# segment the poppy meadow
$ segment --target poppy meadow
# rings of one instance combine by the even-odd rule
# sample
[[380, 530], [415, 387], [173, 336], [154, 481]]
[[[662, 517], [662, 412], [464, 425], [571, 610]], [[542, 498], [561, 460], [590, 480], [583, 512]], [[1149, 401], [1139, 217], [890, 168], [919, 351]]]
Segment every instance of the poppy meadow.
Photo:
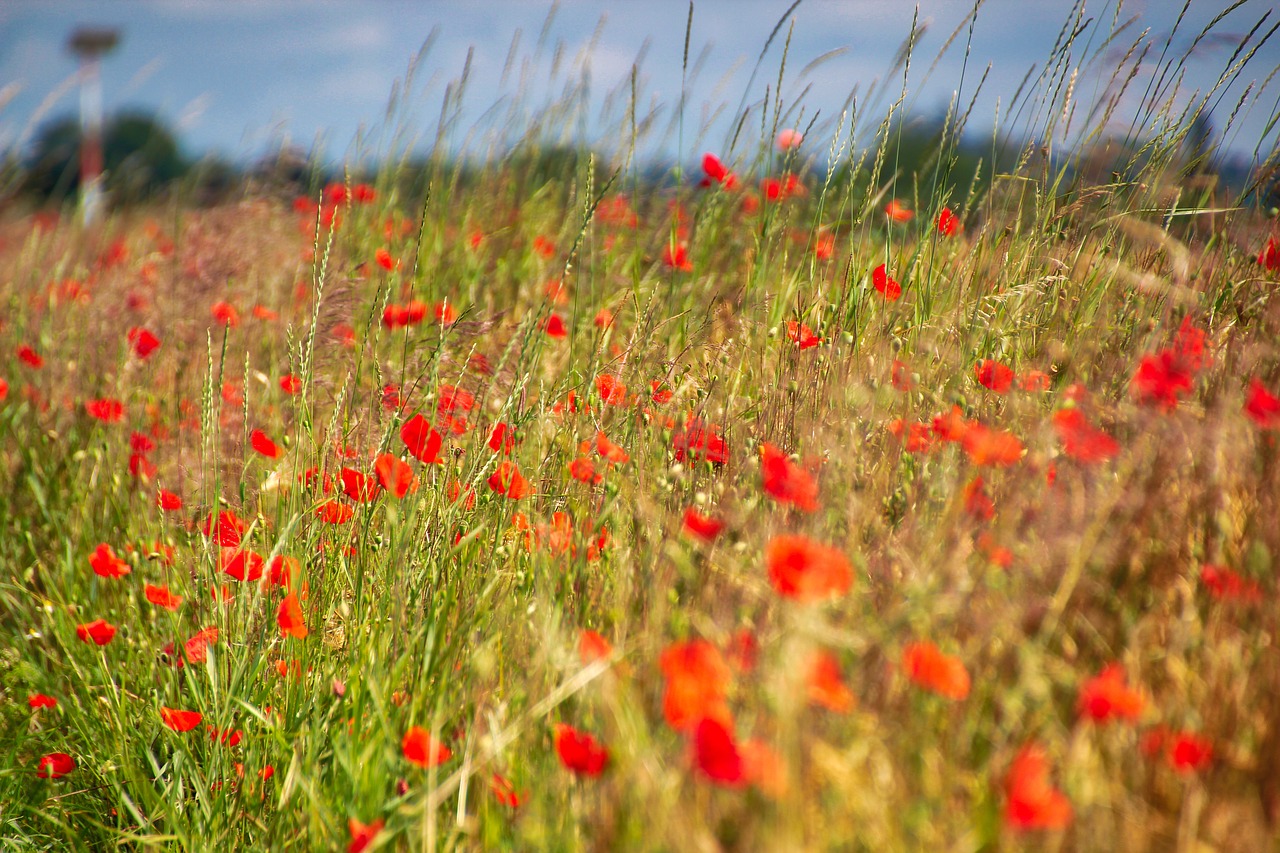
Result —
[[[1280, 523], [1280, 224], [1257, 196], [1188, 182], [1184, 147], [1162, 137], [1119, 178], [1087, 169], [1085, 141], [1050, 156], [1028, 142], [963, 186], [942, 180], [960, 131], [953, 125], [922, 163], [896, 162], [893, 113], [842, 118], [826, 133], [774, 91], [752, 106], [735, 140], [702, 140], [658, 180], [640, 173], [623, 151], [540, 160], [537, 135], [482, 167], [440, 156], [412, 180], [387, 164], [206, 206], [182, 197], [116, 211], [94, 231], [59, 213], [4, 210], [0, 223], [0, 848], [49, 849], [1262, 850], [1280, 840]], [[1044, 76], [1032, 96], [1042, 117], [1073, 109], [1072, 93]], [[1069, 39], [1044, 67], [1072, 57]]]

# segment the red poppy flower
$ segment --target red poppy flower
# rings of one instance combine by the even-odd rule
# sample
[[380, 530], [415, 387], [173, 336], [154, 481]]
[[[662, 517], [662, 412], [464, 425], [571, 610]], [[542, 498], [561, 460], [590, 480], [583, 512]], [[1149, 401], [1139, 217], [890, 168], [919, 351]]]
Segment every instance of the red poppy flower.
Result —
[[450, 326], [458, 319], [458, 313], [456, 309], [446, 301], [436, 302], [433, 308], [433, 314], [437, 323], [443, 326]]
[[1077, 712], [1080, 717], [1099, 723], [1106, 723], [1114, 719], [1136, 721], [1143, 711], [1145, 704], [1142, 694], [1126, 685], [1124, 669], [1118, 664], [1112, 664], [1105, 667], [1099, 675], [1088, 680], [1081, 686], [1077, 701]]
[[440, 455], [443, 438], [421, 414], [415, 414], [412, 418], [405, 422], [400, 431], [401, 438], [412, 455], [424, 464], [443, 464], [443, 459]]
[[142, 327], [133, 327], [128, 330], [127, 337], [133, 351], [138, 358], [145, 360], [158, 349], [161, 343], [159, 338], [150, 331]]
[[626, 386], [617, 377], [610, 374], [601, 374], [596, 377], [595, 383], [603, 402], [607, 405], [623, 405], [626, 401]]
[[709, 186], [714, 183], [730, 190], [736, 186], [737, 180], [736, 175], [725, 167], [718, 157], [710, 153], [705, 153], [702, 160], [702, 167], [706, 177], [705, 184]]
[[277, 610], [276, 619], [283, 637], [291, 636], [302, 640], [308, 635], [308, 631], [297, 593], [291, 591], [282, 601]]
[[500, 804], [513, 809], [517, 808], [522, 804], [524, 797], [516, 791], [515, 787], [510, 780], [494, 772], [490, 777], [489, 786], [491, 791]]
[[181, 510], [183, 506], [183, 502], [180, 496], [170, 491], [159, 489], [157, 499], [157, 506], [162, 510], [168, 512]]
[[200, 712], [188, 710], [180, 710], [161, 706], [160, 713], [162, 723], [167, 727], [176, 732], [183, 733], [190, 731], [198, 726], [204, 717]]
[[17, 357], [25, 364], [35, 369], [39, 369], [43, 367], [44, 363], [44, 359], [35, 349], [28, 345], [20, 345], [16, 351]]
[[1157, 405], [1167, 411], [1177, 407], [1180, 397], [1190, 392], [1193, 387], [1193, 373], [1178, 351], [1171, 349], [1166, 349], [1143, 357], [1132, 379], [1131, 385], [1135, 398], [1142, 403]]
[[603, 431], [597, 431], [595, 445], [597, 453], [612, 464], [624, 464], [630, 461], [630, 456], [625, 449], [611, 441]]
[[1266, 271], [1270, 272], [1280, 269], [1280, 240], [1272, 236], [1267, 242], [1260, 252], [1258, 258], [1258, 262]]
[[92, 642], [99, 646], [103, 646], [111, 642], [117, 631], [116, 627], [100, 618], [89, 623], [78, 625], [76, 630], [78, 638], [85, 643]]
[[211, 309], [211, 313], [215, 321], [222, 326], [234, 327], [240, 324], [239, 315], [237, 310], [229, 302], [221, 301], [214, 304]]
[[972, 423], [965, 429], [962, 444], [966, 453], [975, 465], [984, 466], [1006, 466], [1013, 465], [1021, 459], [1025, 449], [1020, 440], [1011, 433], [991, 429], [979, 423]]
[[765, 554], [771, 583], [779, 594], [802, 603], [808, 603], [843, 594], [852, 586], [852, 574], [847, 558], [840, 550], [819, 543], [805, 536], [783, 534], [774, 537], [767, 545]]
[[364, 824], [354, 818], [350, 818], [348, 822], [350, 841], [346, 849], [348, 853], [362, 853], [373, 843], [385, 824], [384, 820], [378, 819], [369, 824]]
[[274, 321], [278, 319], [278, 313], [261, 304], [255, 304], [251, 310], [252, 316], [256, 319], [269, 322]]
[[598, 660], [604, 660], [612, 655], [613, 649], [609, 641], [598, 632], [584, 628], [579, 635], [579, 656], [582, 663], [586, 665]]
[[1066, 797], [1052, 786], [1049, 779], [1049, 764], [1043, 749], [1034, 743], [1022, 748], [1008, 769], [1003, 784], [1006, 800], [1004, 812], [1004, 822], [1014, 830], [1062, 829], [1071, 821], [1072, 809]]
[[377, 499], [382, 489], [377, 478], [351, 468], [345, 467], [340, 470], [340, 478], [343, 493], [355, 503], [367, 503]]
[[970, 692], [970, 677], [962, 661], [957, 657], [944, 654], [933, 644], [927, 641], [911, 643], [904, 647], [902, 659], [903, 670], [911, 680], [921, 687], [949, 699], [964, 700]]
[[1119, 452], [1119, 445], [1111, 436], [1091, 425], [1077, 408], [1059, 410], [1053, 414], [1053, 425], [1067, 455], [1085, 463], [1097, 463], [1113, 457]]
[[102, 543], [89, 556], [89, 562], [95, 574], [99, 576], [114, 579], [122, 577], [131, 573], [131, 569], [126, 562], [117, 557], [109, 545]]
[[949, 237], [953, 236], [960, 228], [960, 223], [958, 218], [948, 207], [944, 207], [940, 212], [936, 220], [936, 226], [938, 231], [942, 236]]
[[227, 546], [220, 549], [218, 560], [220, 570], [234, 579], [243, 582], [250, 582], [260, 580], [265, 566], [265, 561], [262, 556], [251, 550], [238, 547]]
[[543, 324], [544, 331], [548, 336], [559, 339], [567, 336], [567, 329], [563, 319], [558, 313], [551, 313], [545, 320]]
[[683, 529], [703, 541], [710, 542], [714, 540], [724, 528], [724, 522], [709, 516], [705, 516], [692, 507], [688, 507], [685, 512], [683, 519]]
[[288, 394], [293, 395], [299, 393], [302, 388], [302, 380], [298, 377], [292, 374], [286, 374], [280, 378], [279, 383], [281, 390]]
[[555, 748], [562, 765], [574, 773], [590, 777], [599, 776], [608, 765], [609, 757], [607, 750], [591, 734], [580, 732], [568, 725], [560, 723], [554, 726]]
[[405, 759], [414, 764], [425, 768], [439, 765], [449, 760], [452, 756], [452, 752], [448, 747], [436, 740], [424, 729], [418, 726], [413, 726], [407, 731], [402, 740], [402, 752]]
[[152, 604], [171, 611], [177, 610], [183, 602], [183, 598], [171, 592], [168, 586], [158, 586], [147, 584], [144, 588], [144, 594], [147, 601]]
[[786, 324], [788, 338], [797, 345], [798, 350], [803, 350], [819, 346], [823, 341], [822, 337], [817, 336], [810, 327], [793, 320], [788, 320]]
[[508, 461], [501, 462], [487, 480], [490, 490], [514, 500], [518, 500], [532, 494], [533, 488], [527, 479], [523, 477], [515, 463]]
[[1200, 579], [1214, 598], [1227, 601], [1239, 601], [1249, 603], [1259, 603], [1262, 599], [1262, 589], [1256, 581], [1247, 580], [1239, 574], [1226, 567], [1209, 564], [1205, 564], [1200, 571]]
[[37, 765], [36, 777], [44, 779], [58, 779], [70, 773], [76, 769], [76, 763], [72, 757], [65, 753], [52, 753], [42, 756]]
[[966, 513], [975, 518], [982, 521], [990, 520], [994, 516], [995, 505], [985, 487], [985, 480], [979, 476], [972, 479], [966, 486], [963, 493], [963, 500]]
[[318, 506], [315, 511], [315, 516], [325, 523], [337, 525], [349, 522], [354, 516], [354, 508], [337, 500], [329, 500]]
[[196, 633], [184, 643], [184, 652], [187, 662], [194, 664], [199, 664], [205, 662], [207, 656], [206, 652], [208, 647], [216, 644], [219, 638], [219, 631], [217, 626], [210, 626]]
[[30, 709], [46, 708], [51, 709], [56, 708], [57, 704], [57, 700], [50, 696], [43, 694], [38, 693], [29, 695], [28, 702]]
[[204, 536], [211, 537], [220, 547], [236, 547], [240, 545], [243, 535], [248, 527], [247, 523], [237, 517], [232, 510], [224, 510], [219, 513], [215, 522], [214, 517], [211, 512], [203, 526]]
[[1014, 371], [1007, 366], [991, 359], [987, 359], [975, 365], [975, 374], [978, 382], [985, 387], [998, 393], [1006, 393], [1011, 389], [1014, 378]]
[[687, 459], [694, 461], [701, 459], [714, 464], [721, 465], [727, 463], [729, 452], [719, 425], [706, 423], [701, 418], [691, 417], [686, 420], [685, 427], [672, 435], [676, 461], [683, 462]]
[[874, 269], [872, 275], [874, 288], [884, 296], [886, 300], [891, 302], [899, 299], [902, 291], [901, 285], [894, 279], [888, 275], [886, 264], [881, 264]]
[[1249, 392], [1244, 408], [1245, 413], [1260, 429], [1280, 429], [1280, 399], [1268, 391], [1257, 377], [1251, 379]]
[[384, 453], [376, 457], [374, 466], [379, 485], [398, 498], [402, 498], [408, 493], [417, 489], [418, 485], [417, 478], [411, 466], [389, 453]]
[[253, 429], [250, 435], [250, 443], [254, 451], [267, 458], [274, 459], [281, 457], [281, 449], [267, 436], [265, 432], [259, 429]]
[[1189, 774], [1204, 769], [1212, 763], [1214, 752], [1212, 742], [1209, 738], [1190, 732], [1184, 731], [1169, 735], [1167, 745], [1167, 761], [1178, 773]]
[[663, 264], [669, 268], [684, 272], [692, 271], [693, 267], [692, 263], [688, 256], [688, 251], [685, 244], [668, 244], [664, 247], [663, 256]]
[[763, 486], [764, 491], [780, 503], [789, 503], [806, 512], [815, 512], [818, 508], [817, 500], [818, 488], [812, 476], [805, 469], [794, 463], [777, 448], [767, 442], [761, 445], [761, 466]]
[[392, 270], [398, 265], [396, 261], [385, 248], [380, 248], [375, 251], [375, 261], [379, 266], [388, 271]]
[[487, 445], [492, 452], [500, 452], [506, 455], [510, 455], [516, 446], [516, 439], [514, 431], [510, 426], [504, 423], [497, 423], [492, 427]]
[[851, 690], [845, 682], [840, 669], [839, 661], [829, 651], [819, 651], [810, 662], [807, 677], [807, 691], [809, 702], [837, 713], [846, 713], [852, 710], [856, 704], [856, 700]]
[[650, 398], [653, 402], [660, 405], [668, 402], [674, 397], [674, 392], [659, 380], [652, 380], [650, 384], [651, 393]]
[[674, 729], [682, 731], [694, 726], [703, 718], [711, 718], [729, 724], [732, 717], [725, 701], [732, 673], [718, 649], [706, 640], [695, 640], [669, 645], [661, 655], [658, 663], [666, 679], [666, 688], [663, 700], [663, 713], [668, 724]]
[[124, 404], [120, 401], [112, 398], [103, 398], [87, 401], [84, 406], [89, 416], [105, 423], [116, 423], [123, 420], [125, 412]]
[[897, 199], [893, 199], [885, 207], [884, 212], [889, 219], [895, 222], [905, 223], [911, 220], [914, 215], [913, 211], [904, 207]]
[[603, 475], [596, 472], [594, 463], [589, 457], [578, 457], [570, 462], [568, 468], [570, 476], [577, 481], [589, 484], [597, 484], [603, 481]]
[[694, 767], [716, 785], [735, 788], [744, 786], [747, 782], [745, 763], [736, 743], [730, 724], [714, 719], [706, 718], [699, 721], [694, 729], [691, 746]]

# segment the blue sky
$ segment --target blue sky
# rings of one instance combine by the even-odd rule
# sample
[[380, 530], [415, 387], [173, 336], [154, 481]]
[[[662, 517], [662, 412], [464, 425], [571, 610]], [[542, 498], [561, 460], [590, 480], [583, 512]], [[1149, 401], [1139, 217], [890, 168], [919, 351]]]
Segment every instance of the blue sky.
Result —
[[[127, 106], [155, 111], [176, 128], [189, 154], [214, 151], [246, 162], [285, 141], [311, 151], [318, 143], [329, 161], [391, 151], [398, 145], [428, 146], [436, 133], [446, 88], [461, 75], [471, 53], [470, 74], [450, 143], [474, 151], [522, 126], [571, 81], [590, 75], [585, 107], [577, 113], [545, 115], [553, 132], [616, 143], [632, 65], [639, 57], [640, 113], [657, 115], [643, 152], [690, 157], [724, 146], [739, 101], [757, 103], [777, 80], [786, 26], [747, 89], [753, 65], [774, 24], [790, 4], [784, 0], [700, 0], [695, 5], [690, 53], [699, 71], [687, 88], [683, 138], [675, 133], [687, 2], [655, 0], [563, 0], [538, 46], [552, 3], [539, 0], [304, 2], [297, 0], [118, 0], [91, 2], [4, 0], [0, 13], [0, 148], [21, 143], [41, 121], [75, 110], [74, 63], [63, 44], [75, 24], [113, 25], [123, 29], [123, 44], [103, 65], [107, 111]], [[971, 132], [989, 134], [996, 121], [1008, 126], [1007, 106], [1027, 71], [1045, 61], [1072, 5], [1064, 0], [987, 0], [979, 14], [963, 83], [964, 33], [926, 76], [944, 41], [972, 9], [972, 0], [919, 0], [919, 18], [927, 25], [908, 76], [908, 103], [914, 116], [943, 111], [959, 87], [966, 104], [987, 65], [992, 65], [969, 122]], [[882, 79], [911, 27], [916, 5], [898, 0], [805, 0], [795, 12], [783, 91], [784, 103], [795, 103], [802, 91], [806, 118], [820, 111], [823, 121], [811, 138], [831, 136], [831, 124], [856, 88], [863, 129], [873, 127], [902, 86], [900, 72], [886, 87]], [[1129, 44], [1143, 36], [1153, 44], [1151, 68], [1182, 4], [1173, 0], [1127, 0], [1117, 13], [1116, 0], [1095, 0], [1085, 8], [1097, 21], [1089, 52], [1077, 50], [1078, 63], [1098, 48], [1116, 22], [1134, 21], [1095, 62], [1081, 69], [1074, 90], [1085, 102], [1097, 94]], [[1271, 8], [1270, 0], [1245, 0], [1186, 63], [1180, 100], [1211, 88], [1241, 37]], [[1264, 139], [1266, 119], [1277, 108], [1277, 83], [1247, 102], [1225, 144], [1242, 157], [1276, 147], [1276, 130]], [[1251, 81], [1260, 83], [1280, 64], [1280, 33], [1222, 95], [1213, 120], [1220, 127]], [[1180, 54], [1223, 3], [1193, 0], [1182, 33], [1169, 50]], [[427, 40], [432, 39], [392, 120], [387, 120], [388, 99]], [[1149, 79], [1144, 72], [1131, 85], [1123, 107], [1133, 109]], [[617, 90], [611, 119], [599, 116], [610, 90]], [[515, 34], [520, 33], [511, 74], [502, 78]], [[880, 97], [866, 98], [876, 80], [881, 80]], [[759, 135], [759, 113], [753, 114], [752, 132]]]

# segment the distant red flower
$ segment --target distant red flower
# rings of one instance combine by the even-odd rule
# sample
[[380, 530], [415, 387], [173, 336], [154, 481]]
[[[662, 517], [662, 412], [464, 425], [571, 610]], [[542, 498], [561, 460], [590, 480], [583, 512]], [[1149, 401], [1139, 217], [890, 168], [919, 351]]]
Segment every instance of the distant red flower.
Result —
[[706, 542], [712, 542], [724, 528], [724, 521], [702, 514], [692, 507], [688, 507], [685, 512], [683, 520], [683, 529]]
[[520, 472], [514, 462], [505, 461], [500, 464], [487, 480], [490, 489], [515, 501], [534, 493], [530, 483]]
[[602, 431], [597, 431], [595, 444], [596, 452], [610, 463], [621, 465], [630, 461], [630, 455], [624, 448], [614, 442]]
[[375, 253], [375, 261], [379, 266], [388, 271], [392, 270], [398, 265], [396, 261], [385, 248], [378, 248]]
[[983, 521], [989, 520], [994, 516], [995, 506], [993, 501], [986, 489], [984, 480], [980, 475], [972, 479], [966, 486], [963, 493], [963, 497], [965, 510], [970, 516]]
[[810, 661], [806, 678], [808, 699], [812, 703], [836, 713], [847, 713], [856, 706], [856, 698], [842, 677], [839, 661], [829, 651], [818, 651]]
[[1260, 585], [1255, 581], [1248, 580], [1227, 567], [1209, 564], [1204, 564], [1201, 569], [1200, 579], [1215, 599], [1227, 601], [1237, 601], [1256, 604], [1262, 600], [1262, 591]]
[[1011, 389], [1014, 378], [1014, 372], [1008, 366], [990, 359], [986, 359], [975, 366], [975, 374], [978, 382], [985, 387], [997, 393], [1006, 393]]
[[1083, 682], [1077, 700], [1077, 714], [1096, 723], [1107, 723], [1116, 718], [1134, 723], [1139, 717], [1146, 705], [1141, 693], [1127, 685], [1124, 670], [1119, 664], [1110, 664], [1104, 668], [1100, 674]]
[[852, 572], [844, 552], [800, 535], [780, 534], [769, 541], [765, 554], [771, 583], [779, 594], [802, 603], [808, 603], [843, 594], [852, 586]]
[[692, 271], [693, 265], [688, 256], [688, 250], [684, 243], [674, 244], [668, 243], [664, 248], [663, 255], [663, 264], [669, 268], [684, 272]]
[[892, 199], [884, 209], [885, 214], [891, 221], [903, 223], [911, 220], [914, 215], [913, 211], [905, 207], [896, 199]]
[[102, 542], [88, 557], [90, 565], [96, 575], [107, 578], [116, 579], [132, 573], [128, 564], [114, 553], [110, 546]]
[[1018, 385], [1022, 390], [1030, 392], [1041, 392], [1048, 391], [1051, 386], [1051, 377], [1046, 373], [1037, 369], [1028, 369], [1018, 380]]
[[563, 319], [558, 313], [551, 313], [546, 319], [543, 324], [543, 329], [548, 336], [559, 339], [567, 336], [567, 329]]
[[25, 364], [33, 368], [38, 369], [42, 368], [44, 364], [44, 359], [35, 349], [28, 345], [20, 345], [16, 351], [17, 357]]
[[253, 429], [250, 435], [250, 443], [253, 450], [263, 456], [271, 459], [275, 459], [281, 457], [281, 450], [267, 434], [260, 429]]
[[28, 704], [31, 709], [36, 709], [45, 708], [52, 709], [57, 707], [57, 699], [44, 694], [36, 693], [30, 695], [28, 699]]
[[594, 630], [582, 629], [579, 634], [579, 657], [584, 665], [600, 660], [606, 659], [612, 655], [613, 647], [606, 638]]
[[673, 435], [673, 443], [677, 462], [704, 460], [711, 463], [722, 465], [728, 461], [729, 450], [718, 425], [707, 423], [697, 417], [691, 417], [686, 420], [685, 426]]
[[725, 167], [718, 157], [710, 153], [705, 153], [702, 160], [702, 167], [706, 177], [705, 183], [709, 185], [713, 183], [722, 186], [726, 189], [732, 189], [736, 186], [737, 180], [736, 175]]
[[240, 545], [242, 538], [248, 527], [247, 523], [230, 510], [222, 510], [217, 516], [215, 521], [211, 512], [207, 518], [202, 528], [204, 535], [211, 538], [221, 547], [236, 547]]
[[697, 722], [693, 732], [691, 747], [693, 765], [703, 775], [715, 784], [726, 787], [736, 788], [747, 784], [744, 762], [734, 737], [730, 723], [710, 718], [705, 718]]
[[183, 733], [190, 731], [198, 726], [204, 717], [200, 712], [188, 710], [180, 710], [161, 706], [160, 711], [161, 720], [164, 725], [176, 732]]
[[956, 234], [960, 227], [960, 221], [948, 207], [943, 207], [936, 220], [936, 226], [939, 233], [943, 236], [950, 237]]
[[732, 673], [719, 650], [709, 642], [698, 638], [684, 642], [673, 643], [662, 652], [658, 662], [667, 682], [663, 698], [663, 713], [667, 722], [674, 730], [685, 731], [696, 725], [701, 719], [712, 718], [730, 725], [731, 717], [726, 700]]
[[1280, 269], [1280, 240], [1272, 236], [1267, 242], [1260, 252], [1257, 261], [1266, 271], [1270, 272]]
[[589, 484], [597, 484], [603, 481], [603, 476], [596, 471], [593, 461], [587, 457], [578, 457], [570, 462], [568, 468], [570, 476], [575, 480]]
[[161, 343], [159, 338], [150, 331], [142, 327], [133, 327], [128, 330], [127, 337], [133, 351], [138, 358], [145, 360], [158, 349]]
[[65, 753], [51, 753], [42, 756], [37, 765], [36, 777], [44, 779], [58, 779], [76, 770], [76, 763], [72, 757]]
[[761, 445], [761, 465], [763, 490], [780, 503], [789, 503], [806, 512], [815, 512], [818, 508], [817, 500], [818, 488], [811, 474], [802, 467], [793, 462], [777, 448], [767, 442]]
[[78, 625], [76, 630], [78, 638], [83, 642], [92, 642], [97, 645], [103, 646], [111, 642], [117, 631], [116, 627], [100, 618], [89, 623]]
[[422, 768], [437, 766], [449, 760], [452, 756], [451, 750], [431, 736], [426, 730], [418, 726], [413, 726], [407, 731], [402, 740], [402, 752], [405, 759]]
[[779, 151], [787, 151], [799, 147], [803, 141], [803, 134], [794, 129], [783, 129], [778, 132], [775, 141], [775, 145]]
[[87, 401], [84, 406], [89, 416], [105, 423], [117, 423], [124, 419], [125, 407], [121, 401], [111, 398], [103, 398]]
[[524, 800], [524, 796], [518, 793], [513, 783], [508, 779], [494, 772], [490, 777], [489, 786], [491, 791], [500, 804], [513, 809], [518, 808]]
[[231, 327], [238, 326], [240, 321], [238, 311], [229, 302], [221, 301], [214, 304], [211, 309], [211, 313], [215, 322], [221, 325]]
[[627, 395], [626, 386], [616, 376], [609, 374], [601, 374], [596, 377], [595, 384], [604, 404], [616, 406], [625, 404]]
[[337, 500], [329, 500], [318, 506], [315, 511], [315, 516], [325, 523], [337, 525], [349, 522], [354, 516], [354, 508]]
[[1049, 764], [1043, 748], [1035, 744], [1029, 744], [1022, 748], [1008, 769], [1003, 784], [1005, 795], [1004, 822], [1015, 830], [1062, 829], [1070, 822], [1072, 815], [1071, 804], [1062, 793], [1053, 787], [1049, 779]]
[[305, 618], [296, 592], [290, 592], [281, 602], [277, 610], [276, 619], [282, 636], [303, 639], [308, 635], [308, 629], [305, 622]]
[[385, 824], [384, 820], [378, 819], [369, 824], [364, 824], [354, 818], [350, 818], [348, 822], [350, 841], [346, 849], [347, 853], [362, 853], [373, 843]]
[[424, 464], [443, 464], [443, 459], [440, 455], [443, 437], [422, 414], [416, 414], [405, 422], [400, 431], [401, 438], [412, 455]]
[[599, 776], [607, 767], [609, 760], [608, 750], [590, 734], [581, 732], [566, 724], [556, 724], [554, 728], [555, 745], [558, 756], [564, 767], [577, 774], [592, 777]]
[[881, 264], [874, 269], [872, 275], [874, 288], [884, 296], [886, 300], [891, 302], [899, 299], [902, 291], [901, 285], [894, 279], [888, 275], [886, 264]]
[[1212, 763], [1214, 752], [1212, 741], [1208, 737], [1187, 731], [1169, 734], [1166, 738], [1166, 757], [1169, 764], [1179, 773], [1188, 774], [1205, 769]]
[[1010, 432], [991, 429], [979, 423], [972, 423], [966, 428], [961, 442], [967, 455], [976, 466], [1006, 466], [1013, 465], [1021, 459], [1025, 449], [1020, 440]]
[[822, 337], [817, 336], [810, 327], [793, 320], [787, 320], [787, 337], [796, 344], [798, 349], [803, 350], [819, 346], [823, 341]]
[[1251, 379], [1249, 392], [1244, 408], [1244, 412], [1260, 429], [1280, 429], [1280, 399], [1268, 391], [1257, 377]]
[[251, 310], [252, 316], [256, 319], [270, 322], [278, 319], [278, 313], [261, 304], [255, 304]]
[[168, 586], [158, 586], [147, 584], [144, 588], [144, 594], [147, 601], [152, 604], [171, 611], [177, 610], [183, 602], [183, 598], [171, 592]]
[[1053, 416], [1053, 425], [1067, 455], [1085, 463], [1096, 463], [1113, 457], [1119, 452], [1119, 446], [1115, 439], [1088, 423], [1083, 414], [1076, 408], [1058, 410]]
[[963, 700], [968, 696], [970, 689], [970, 676], [959, 657], [944, 654], [930, 641], [908, 643], [904, 648], [902, 658], [903, 669], [910, 680], [925, 689], [952, 700]]

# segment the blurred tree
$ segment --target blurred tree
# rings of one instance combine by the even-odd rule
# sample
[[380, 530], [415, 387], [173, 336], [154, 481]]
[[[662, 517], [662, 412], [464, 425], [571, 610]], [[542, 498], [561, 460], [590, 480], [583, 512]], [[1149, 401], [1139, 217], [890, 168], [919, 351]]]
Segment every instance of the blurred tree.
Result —
[[[116, 115], [108, 122], [103, 133], [104, 166], [107, 190], [116, 203], [131, 203], [147, 198], [186, 173], [189, 165], [182, 155], [175, 136], [155, 117], [143, 113], [129, 112]], [[25, 189], [44, 200], [61, 200], [75, 194], [79, 187], [79, 152], [81, 133], [78, 121], [69, 117], [56, 120], [44, 126], [38, 133], [26, 164]]]

